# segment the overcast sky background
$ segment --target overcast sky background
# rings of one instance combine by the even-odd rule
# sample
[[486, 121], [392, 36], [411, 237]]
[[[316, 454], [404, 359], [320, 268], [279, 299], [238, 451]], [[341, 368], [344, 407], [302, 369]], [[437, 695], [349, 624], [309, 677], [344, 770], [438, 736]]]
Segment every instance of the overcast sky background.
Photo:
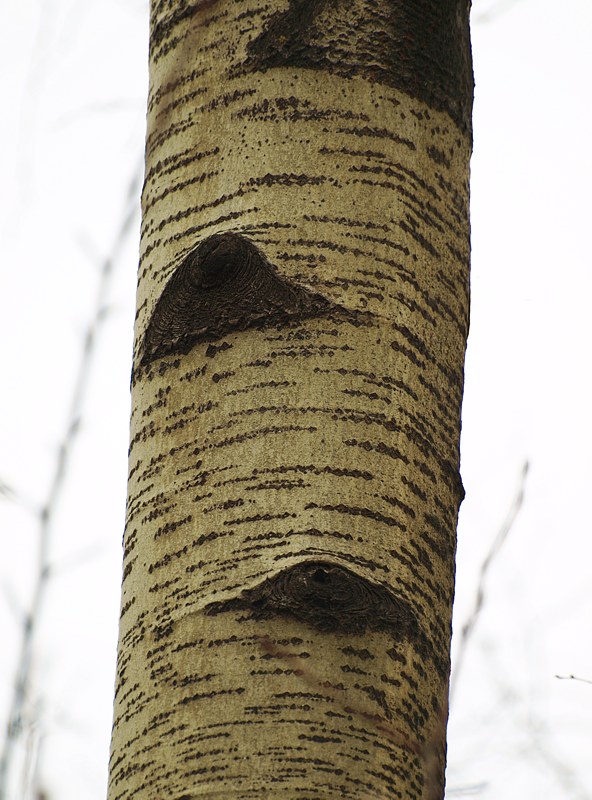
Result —
[[[460, 514], [455, 633], [460, 631], [472, 608], [481, 567], [515, 499], [524, 462], [530, 461], [523, 507], [484, 581], [485, 602], [459, 674], [451, 711], [447, 796], [513, 800], [592, 800], [592, 684], [554, 677], [573, 675], [592, 681], [592, 441], [591, 410], [592, 278], [591, 218], [592, 154], [592, 2], [582, 0], [474, 0], [473, 43], [476, 83], [474, 154], [472, 164], [472, 308], [463, 417], [462, 470], [467, 495]], [[0, 129], [0, 334], [2, 367], [0, 417], [0, 725], [5, 724], [25, 610], [30, 602], [39, 536], [39, 509], [45, 502], [66, 426], [85, 332], [97, 301], [102, 265], [113, 252], [142, 162], [147, 81], [147, 2], [141, 0], [0, 0], [0, 64], [4, 95]], [[30, 742], [38, 749], [40, 781], [50, 800], [104, 800], [113, 689], [127, 467], [130, 368], [139, 224], [139, 214], [115, 258], [75, 444], [51, 528], [52, 574], [35, 649], [36, 727]], [[16, 790], [9, 800], [36, 800]]]

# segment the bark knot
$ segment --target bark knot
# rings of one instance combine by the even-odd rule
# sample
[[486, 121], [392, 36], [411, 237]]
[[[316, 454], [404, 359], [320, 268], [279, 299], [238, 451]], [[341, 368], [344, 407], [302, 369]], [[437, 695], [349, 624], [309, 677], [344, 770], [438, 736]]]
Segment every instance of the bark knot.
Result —
[[205, 611], [210, 615], [228, 611], [248, 610], [254, 618], [260, 619], [287, 615], [307, 623], [320, 630], [353, 635], [361, 635], [368, 631], [386, 631], [397, 641], [407, 636], [415, 637], [417, 629], [415, 617], [407, 603], [384, 586], [370, 582], [345, 567], [326, 561], [307, 561], [284, 570], [250, 589], [243, 591], [241, 597], [209, 604]]
[[256, 245], [243, 235], [232, 233], [213, 234], [203, 240], [186, 255], [165, 286], [149, 320], [142, 344], [139, 365], [140, 370], [157, 359], [174, 354], [187, 354], [197, 342], [218, 340], [228, 333], [253, 327], [281, 326], [291, 320], [323, 315], [336, 306], [331, 301], [283, 278]]

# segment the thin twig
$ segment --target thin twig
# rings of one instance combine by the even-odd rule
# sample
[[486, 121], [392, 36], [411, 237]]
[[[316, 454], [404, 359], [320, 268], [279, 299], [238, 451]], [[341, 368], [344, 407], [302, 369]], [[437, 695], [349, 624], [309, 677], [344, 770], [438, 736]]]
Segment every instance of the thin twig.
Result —
[[38, 507], [32, 500], [21, 492], [16, 490], [13, 486], [9, 485], [0, 478], [0, 498], [17, 505], [24, 509], [24, 510], [36, 515], [38, 514]]
[[453, 795], [455, 796], [474, 797], [482, 794], [488, 787], [488, 783], [482, 781], [481, 783], [464, 786], [446, 788], [446, 796], [448, 797]]
[[110, 255], [105, 258], [101, 266], [97, 294], [93, 313], [85, 333], [64, 435], [58, 449], [54, 469], [45, 501], [38, 512], [38, 546], [37, 567], [33, 595], [29, 609], [24, 616], [20, 653], [17, 664], [14, 688], [9, 712], [5, 739], [0, 760], [0, 800], [7, 800], [8, 780], [14, 754], [14, 748], [24, 729], [24, 711], [30, 686], [35, 641], [48, 584], [53, 574], [50, 562], [50, 546], [53, 521], [57, 505], [63, 493], [69, 462], [80, 425], [80, 419], [96, 347], [98, 333], [105, 316], [105, 308], [114, 267], [135, 220], [138, 208], [137, 198], [141, 171], [136, 170], [130, 184], [126, 199], [125, 215], [116, 236]]
[[493, 20], [509, 10], [514, 6], [518, 4], [519, 0], [500, 0], [492, 6], [489, 10], [481, 12], [475, 14], [475, 21], [480, 23], [483, 22], [487, 23]]
[[485, 586], [487, 575], [496, 557], [499, 553], [512, 527], [523, 504], [525, 483], [529, 467], [527, 460], [522, 468], [518, 490], [505, 520], [493, 541], [480, 569], [479, 578], [472, 609], [466, 621], [461, 630], [454, 668], [451, 678], [450, 689], [450, 702], [451, 702], [462, 668], [470, 640], [473, 634], [485, 602]]
[[592, 684], [592, 680], [587, 679], [578, 677], [572, 674], [568, 675], [560, 675], [556, 674], [555, 677], [560, 680], [569, 680], [581, 682], [589, 684]]
[[546, 738], [548, 734], [548, 729], [541, 719], [530, 714], [527, 724], [531, 739], [530, 748], [539, 758], [542, 764], [554, 777], [556, 781], [563, 789], [565, 797], [569, 797], [575, 800], [590, 800], [590, 794], [581, 781], [575, 770], [558, 755], [552, 746], [547, 745]]

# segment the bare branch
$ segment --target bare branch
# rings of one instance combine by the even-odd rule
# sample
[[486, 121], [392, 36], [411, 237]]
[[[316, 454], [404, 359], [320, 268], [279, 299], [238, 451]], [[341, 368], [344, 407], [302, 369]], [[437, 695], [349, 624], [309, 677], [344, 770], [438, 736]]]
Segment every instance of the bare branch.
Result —
[[587, 679], [578, 677], [572, 674], [563, 676], [556, 674], [555, 677], [560, 680], [569, 680], [581, 682], [589, 684], [592, 684], [592, 680]]
[[35, 641], [49, 581], [53, 575], [50, 562], [50, 549], [52, 529], [55, 511], [64, 489], [71, 455], [80, 426], [80, 420], [93, 362], [99, 330], [106, 317], [105, 310], [114, 267], [136, 217], [138, 209], [137, 198], [142, 169], [136, 169], [126, 194], [126, 210], [110, 253], [102, 262], [93, 313], [83, 336], [83, 343], [64, 434], [58, 448], [53, 473], [45, 500], [38, 512], [38, 544], [37, 567], [33, 595], [29, 609], [23, 615], [21, 647], [17, 663], [15, 682], [8, 717], [5, 739], [0, 759], [0, 800], [7, 800], [8, 780], [14, 754], [14, 747], [26, 728], [25, 709], [30, 691], [31, 675]]
[[574, 800], [590, 800], [590, 795], [573, 768], [560, 757], [552, 746], [547, 743], [548, 729], [542, 720], [531, 714], [528, 720], [528, 731], [531, 737], [530, 746], [532, 750], [539, 758], [542, 764], [555, 779], [558, 785], [562, 787], [566, 797], [570, 797]]
[[446, 796], [448, 797], [452, 796], [459, 797], [475, 797], [480, 795], [488, 788], [489, 784], [485, 782], [481, 782], [481, 783], [458, 787], [446, 788]]
[[37, 515], [39, 510], [37, 505], [20, 491], [0, 478], [0, 499], [3, 499], [8, 502], [12, 502], [30, 513]]
[[471, 637], [474, 632], [486, 599], [485, 586], [487, 575], [496, 557], [499, 553], [508, 536], [522, 506], [524, 499], [525, 482], [529, 467], [527, 460], [522, 468], [518, 490], [505, 520], [494, 539], [488, 552], [482, 563], [479, 574], [479, 578], [472, 609], [461, 630], [454, 669], [451, 677], [450, 688], [450, 703], [451, 703]]
[[490, 22], [507, 12], [514, 6], [517, 5], [520, 0], [498, 0], [489, 10], [476, 13], [474, 18], [475, 22], [484, 23]]
[[20, 625], [24, 625], [25, 615], [25, 611], [17, 597], [11, 585], [4, 580], [0, 586], [1, 592], [3, 595], [9, 609]]

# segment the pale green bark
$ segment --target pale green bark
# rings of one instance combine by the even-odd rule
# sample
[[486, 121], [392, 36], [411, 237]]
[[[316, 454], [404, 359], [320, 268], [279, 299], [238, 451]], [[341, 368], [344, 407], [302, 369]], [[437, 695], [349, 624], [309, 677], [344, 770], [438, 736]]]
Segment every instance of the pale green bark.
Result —
[[[460, 120], [378, 80], [365, 68], [353, 77], [331, 68], [254, 64], [250, 43], [268, 24], [273, 7], [225, 0], [197, 5], [154, 3], [141, 256], [138, 291], [124, 576], [109, 800], [128, 798], [437, 798], [442, 797], [456, 519], [462, 492], [457, 465], [463, 362], [468, 323], [468, 166], [471, 142]], [[203, 241], [225, 232], [221, 248], [244, 247], [252, 260], [212, 280]], [[353, 5], [335, 10], [344, 36], [357, 24]]]

